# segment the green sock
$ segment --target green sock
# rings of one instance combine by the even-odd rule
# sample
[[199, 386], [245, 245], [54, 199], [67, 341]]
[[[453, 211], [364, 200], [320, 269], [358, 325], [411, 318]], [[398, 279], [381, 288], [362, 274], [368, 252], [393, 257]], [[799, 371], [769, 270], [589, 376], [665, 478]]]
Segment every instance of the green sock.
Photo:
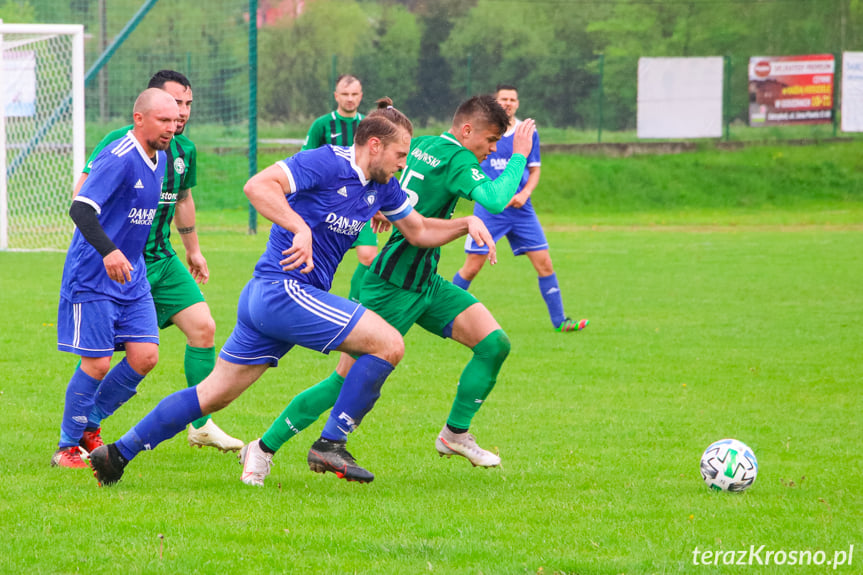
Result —
[[275, 453], [284, 443], [317, 420], [324, 413], [334, 406], [345, 379], [334, 371], [328, 378], [296, 395], [282, 413], [272, 424], [261, 439], [266, 446]]
[[350, 285], [349, 298], [351, 301], [358, 302], [360, 291], [366, 271], [369, 269], [369, 266], [359, 263], [352, 277]]
[[[184, 358], [184, 369], [188, 387], [193, 387], [205, 379], [212, 371], [215, 366], [216, 357], [214, 347], [205, 348], [191, 347], [187, 343]], [[192, 426], [197, 429], [204, 425], [211, 418], [210, 414], [192, 422]]]
[[510, 342], [508, 337], [501, 328], [492, 332], [471, 350], [475, 353], [463, 371], [460, 378], [456, 397], [447, 421], [451, 427], [462, 429], [469, 429], [473, 417], [493, 388], [502, 365], [510, 350]]

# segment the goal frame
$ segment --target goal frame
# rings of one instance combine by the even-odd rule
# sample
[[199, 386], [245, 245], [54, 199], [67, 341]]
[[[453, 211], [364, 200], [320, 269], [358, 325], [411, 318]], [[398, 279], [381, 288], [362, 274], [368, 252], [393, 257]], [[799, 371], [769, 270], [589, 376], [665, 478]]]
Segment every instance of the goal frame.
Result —
[[[38, 143], [45, 131], [51, 127], [55, 117], [63, 113], [71, 106], [72, 130], [73, 173], [69, 175], [70, 198], [74, 183], [84, 166], [85, 160], [85, 112], [84, 35], [84, 26], [64, 24], [5, 24], [0, 19], [0, 77], [4, 72], [3, 36], [10, 34], [68, 35], [72, 37], [71, 78], [72, 89], [66, 99], [58, 106], [33, 136], [22, 154], [29, 154], [29, 150]], [[0, 250], [9, 250], [9, 215], [8, 180], [10, 176], [6, 153], [7, 148], [5, 107], [0, 102], [0, 177], [0, 234]]]

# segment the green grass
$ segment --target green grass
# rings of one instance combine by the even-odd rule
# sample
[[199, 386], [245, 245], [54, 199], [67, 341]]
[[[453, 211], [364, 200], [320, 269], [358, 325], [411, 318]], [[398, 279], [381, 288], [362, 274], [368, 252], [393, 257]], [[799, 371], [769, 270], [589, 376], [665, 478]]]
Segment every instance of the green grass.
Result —
[[[863, 234], [859, 228], [808, 226], [623, 227], [625, 216], [613, 227], [548, 217], [552, 252], [569, 313], [593, 320], [587, 332], [564, 335], [551, 331], [528, 261], [511, 258], [503, 241], [499, 265], [483, 271], [473, 289], [509, 333], [514, 346], [494, 392], [475, 420], [474, 430], [483, 444], [499, 450], [505, 464], [498, 470], [475, 469], [462, 460], [438, 459], [432, 443], [445, 418], [468, 350], [416, 330], [407, 335], [407, 355], [385, 387], [381, 401], [351, 441], [354, 455], [378, 477], [366, 487], [309, 472], [304, 457], [322, 421], [281, 450], [265, 489], [243, 486], [234, 456], [188, 448], [183, 434], [135, 460], [120, 485], [99, 490], [90, 474], [48, 467], [57, 437], [65, 386], [77, 360], [55, 349], [56, 302], [62, 254], [0, 253], [3, 318], [0, 399], [5, 422], [0, 437], [7, 454], [0, 467], [5, 482], [0, 503], [6, 540], [0, 572], [257, 573], [729, 573], [731, 567], [692, 567], [692, 550], [740, 550], [762, 545], [774, 550], [846, 551], [851, 543], [860, 549], [860, 518], [863, 514], [859, 376]], [[297, 349], [216, 419], [225, 429], [247, 440], [258, 438], [292, 395], [328, 374], [336, 360]], [[213, 279], [204, 289], [218, 324], [218, 345], [230, 332], [237, 296], [263, 246], [266, 235], [248, 236], [229, 217], [201, 236]], [[741, 495], [713, 494], [700, 480], [697, 458], [710, 441], [731, 436], [749, 443], [758, 457], [761, 471], [753, 489]], [[104, 424], [104, 436], [115, 439], [166, 395], [182, 386], [182, 337], [172, 328], [163, 332], [160, 362], [134, 399]], [[440, 271], [449, 277], [462, 262], [459, 247], [446, 247]], [[353, 262], [350, 255], [333, 291], [345, 294]], [[837, 572], [859, 572], [861, 557]], [[763, 573], [785, 573], [788, 567], [761, 567]], [[828, 569], [797, 567], [793, 572], [818, 573]]]
[[[63, 253], [0, 253], [0, 402], [3, 487], [0, 508], [6, 547], [0, 557], [0, 573], [333, 573], [578, 574], [730, 573], [743, 567], [692, 565], [693, 550], [742, 551], [754, 546], [776, 551], [846, 551], [855, 544], [854, 563], [835, 572], [860, 573], [863, 476], [860, 379], [863, 240], [860, 143], [846, 143], [800, 148], [764, 147], [629, 159], [545, 155], [537, 202], [569, 314], [592, 319], [586, 332], [560, 335], [551, 330], [529, 261], [512, 257], [504, 240], [498, 266], [484, 269], [472, 289], [505, 328], [514, 345], [495, 389], [473, 423], [481, 444], [500, 451], [504, 466], [493, 470], [473, 469], [466, 461], [438, 459], [432, 443], [449, 410], [459, 374], [470, 356], [468, 350], [415, 329], [407, 335], [407, 354], [384, 388], [382, 399], [351, 440], [351, 450], [378, 478], [365, 487], [310, 473], [304, 458], [322, 421], [281, 449], [265, 489], [250, 488], [239, 481], [240, 468], [233, 456], [187, 447], [184, 433], [134, 460], [119, 486], [99, 490], [90, 474], [48, 467], [58, 436], [64, 393], [77, 358], [56, 350], [56, 312]], [[217, 323], [217, 347], [224, 343], [234, 323], [237, 298], [267, 240], [265, 220], [256, 236], [245, 234], [248, 211], [242, 192], [248, 160], [235, 154], [202, 153], [197, 200], [201, 241], [213, 277], [204, 291]], [[215, 419], [227, 430], [248, 441], [260, 436], [293, 395], [330, 373], [337, 358], [296, 349]], [[736, 437], [755, 449], [761, 472], [752, 490], [738, 496], [711, 492], [700, 479], [697, 462], [705, 446], [722, 437]], [[162, 332], [161, 360], [135, 398], [104, 423], [105, 439], [114, 440], [147, 413], [162, 397], [183, 386], [182, 334], [173, 328]], [[444, 249], [440, 273], [450, 278], [463, 261], [459, 241]], [[825, 573], [831, 567], [766, 566], [758, 573]], [[333, 292], [346, 294], [355, 259], [349, 253]], [[261, 167], [285, 155], [272, 151], [262, 154]]]

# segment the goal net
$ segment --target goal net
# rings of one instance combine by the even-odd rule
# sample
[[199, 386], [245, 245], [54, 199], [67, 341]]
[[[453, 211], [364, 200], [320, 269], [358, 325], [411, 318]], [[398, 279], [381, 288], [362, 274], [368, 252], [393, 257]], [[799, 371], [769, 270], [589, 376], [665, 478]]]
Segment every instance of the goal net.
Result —
[[84, 165], [84, 52], [83, 25], [6, 24], [0, 23], [0, 86], [2, 90], [2, 112], [0, 118], [0, 250], [66, 250], [75, 226], [67, 216], [74, 184]]

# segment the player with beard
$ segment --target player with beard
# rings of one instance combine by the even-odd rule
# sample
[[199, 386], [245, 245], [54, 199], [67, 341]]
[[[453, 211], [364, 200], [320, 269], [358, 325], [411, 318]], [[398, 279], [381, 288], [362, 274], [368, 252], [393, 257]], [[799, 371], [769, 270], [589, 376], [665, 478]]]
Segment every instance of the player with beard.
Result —
[[[195, 226], [196, 220], [195, 206], [191, 190], [197, 183], [197, 149], [184, 132], [190, 117], [193, 97], [190, 81], [182, 74], [172, 70], [161, 70], [151, 78], [148, 87], [161, 89], [173, 96], [180, 110], [180, 120], [170, 146], [167, 150], [167, 167], [160, 201], [144, 253], [149, 281], [161, 330], [175, 324], [187, 338], [184, 357], [184, 371], [188, 388], [196, 385], [211, 372], [215, 364], [215, 322], [197, 282], [205, 285], [209, 278], [208, 264], [201, 251]], [[82, 447], [89, 452], [102, 444], [100, 431], [101, 421], [134, 395], [137, 383], [133, 373], [125, 370], [116, 374], [119, 378], [112, 394], [100, 394], [88, 421]], [[189, 446], [211, 446], [226, 452], [239, 450], [244, 442], [225, 433], [207, 416], [191, 423], [188, 432]], [[176, 226], [185, 249], [187, 270], [170, 243], [172, 220]], [[109, 133], [92, 153], [92, 160], [107, 143], [126, 133], [128, 127]], [[79, 181], [79, 187], [87, 177], [89, 163]]]
[[102, 486], [118, 482], [131, 459], [177, 434], [189, 422], [228, 405], [296, 345], [326, 354], [335, 349], [357, 357], [331, 416], [309, 454], [309, 465], [317, 472], [330, 471], [350, 481], [369, 482], [375, 477], [357, 464], [346, 448], [346, 435], [360, 423], [379, 395], [381, 386], [403, 356], [404, 344], [401, 335], [378, 315], [345, 298], [329, 293], [336, 268], [364, 225], [380, 210], [410, 243], [426, 247], [440, 246], [468, 233], [480, 244], [490, 238], [484, 225], [474, 216], [450, 220], [426, 218], [415, 211], [393, 174], [404, 169], [412, 133], [412, 123], [385, 98], [358, 126], [353, 147], [327, 145], [286, 158], [251, 178], [243, 188], [253, 206], [273, 223], [268, 244], [240, 298], [236, 326], [221, 351], [214, 371], [197, 386], [171, 394], [116, 442], [96, 449], [90, 456], [95, 475]]

